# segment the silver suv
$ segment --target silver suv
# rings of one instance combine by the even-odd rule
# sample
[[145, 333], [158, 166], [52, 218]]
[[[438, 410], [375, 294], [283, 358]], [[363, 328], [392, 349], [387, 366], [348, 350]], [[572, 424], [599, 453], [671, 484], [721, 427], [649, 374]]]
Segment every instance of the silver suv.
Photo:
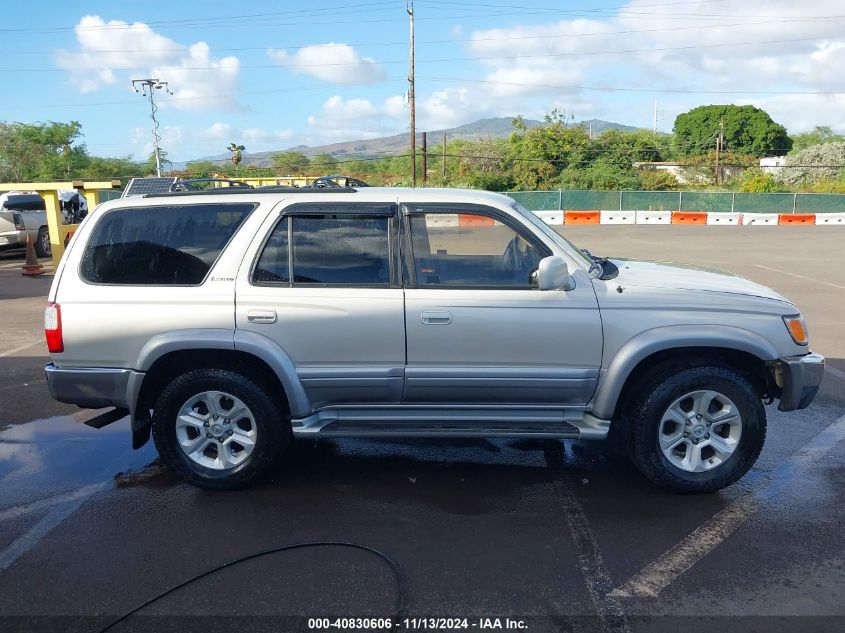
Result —
[[44, 320], [52, 362], [45, 368], [50, 390], [55, 399], [89, 408], [115, 407], [108, 420], [130, 414], [134, 448], [153, 438], [161, 457], [185, 480], [208, 489], [248, 485], [266, 473], [297, 437], [487, 437], [589, 439], [618, 438], [647, 479], [677, 493], [719, 490], [744, 475], [760, 453], [767, 429], [763, 400], [779, 399], [782, 412], [808, 407], [821, 382], [825, 359], [809, 351], [806, 327], [797, 307], [772, 290], [731, 274], [689, 267], [594, 257], [576, 247], [506, 195], [447, 189], [290, 189], [275, 187], [245, 191], [232, 188], [147, 196], [104, 203], [81, 224], [56, 272]]

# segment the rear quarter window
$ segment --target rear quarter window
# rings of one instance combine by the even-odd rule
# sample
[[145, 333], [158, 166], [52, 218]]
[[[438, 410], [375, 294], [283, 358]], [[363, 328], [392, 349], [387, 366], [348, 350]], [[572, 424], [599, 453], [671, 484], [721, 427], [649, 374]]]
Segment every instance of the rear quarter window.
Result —
[[256, 205], [249, 203], [228, 204], [170, 205], [116, 209], [105, 213], [94, 228], [83, 253], [80, 271], [83, 279], [91, 283], [122, 285], [200, 285], [228, 242]]

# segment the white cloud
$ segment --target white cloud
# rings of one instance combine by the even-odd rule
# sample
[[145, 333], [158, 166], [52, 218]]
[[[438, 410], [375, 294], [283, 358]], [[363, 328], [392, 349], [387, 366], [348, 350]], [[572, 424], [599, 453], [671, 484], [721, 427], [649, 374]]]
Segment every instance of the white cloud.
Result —
[[[841, 0], [816, 0], [810, 5], [784, 0], [728, 0], [656, 6], [652, 0], [632, 0], [607, 18], [563, 20], [549, 24], [472, 31], [466, 48], [484, 70], [483, 79], [491, 83], [470, 89], [478, 96], [491, 95], [503, 98], [496, 110], [503, 114], [502, 106], [512, 108], [519, 96], [546, 95], [559, 101], [562, 93], [578, 100], [577, 94], [587, 94], [604, 104], [602, 115], [626, 113], [626, 103], [660, 98], [678, 112], [703, 103], [765, 103], [771, 114], [790, 129], [805, 129], [810, 122], [843, 127], [840, 98], [833, 96], [791, 95], [750, 97], [742, 91], [802, 92], [841, 90], [841, 69], [845, 63], [845, 37], [830, 20], [818, 17], [841, 14]], [[655, 95], [583, 90], [580, 86], [721, 90], [727, 94]], [[647, 118], [638, 116], [633, 122], [645, 123]]]
[[355, 48], [346, 44], [328, 43], [328, 44], [306, 46], [291, 54], [284, 50], [270, 49], [266, 52], [269, 58], [282, 67], [290, 68], [293, 72], [310, 75], [326, 82], [344, 84], [370, 84], [383, 80], [386, 76], [384, 69], [371, 58], [361, 56]]
[[188, 109], [204, 109], [217, 108], [233, 111], [241, 108], [236, 99], [240, 61], [234, 56], [214, 58], [206, 42], [198, 42], [191, 45], [182, 45], [158, 33], [142, 22], [129, 23], [118, 20], [104, 21], [100, 16], [84, 16], [74, 28], [80, 49], [75, 51], [61, 50], [56, 51], [56, 65], [69, 71], [73, 82], [84, 92], [95, 91], [105, 85], [113, 85], [120, 82], [129, 87], [130, 78], [154, 76], [168, 83], [175, 96], [161, 95], [160, 105]]

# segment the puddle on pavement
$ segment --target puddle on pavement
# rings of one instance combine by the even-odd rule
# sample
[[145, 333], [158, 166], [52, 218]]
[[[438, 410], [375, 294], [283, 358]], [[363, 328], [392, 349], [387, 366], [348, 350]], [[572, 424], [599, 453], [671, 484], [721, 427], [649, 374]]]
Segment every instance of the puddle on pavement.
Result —
[[125, 481], [131, 474], [148, 472], [145, 468], [157, 459], [156, 451], [151, 443], [136, 451], [131, 448], [131, 436], [128, 417], [98, 430], [84, 424], [83, 420], [93, 417], [94, 412], [82, 412], [71, 415], [48, 418], [8, 427], [0, 432], [0, 508], [6, 508], [42, 499], [93, 484], [119, 482], [122, 477]]

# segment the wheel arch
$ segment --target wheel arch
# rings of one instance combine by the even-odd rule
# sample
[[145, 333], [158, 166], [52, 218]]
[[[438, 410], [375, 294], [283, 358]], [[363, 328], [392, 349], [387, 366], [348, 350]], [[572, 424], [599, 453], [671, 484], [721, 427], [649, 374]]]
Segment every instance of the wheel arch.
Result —
[[148, 441], [151, 421], [148, 412], [152, 407], [156, 396], [167, 383], [181, 373], [203, 367], [231, 368], [243, 371], [282, 395], [291, 415], [302, 416], [311, 412], [310, 402], [298, 377], [294, 363], [284, 351], [270, 339], [253, 333], [220, 329], [184, 330], [157, 335], [146, 343], [139, 354], [135, 366], [143, 378], [134, 385], [136, 395], [131, 397], [133, 448], [139, 448]]
[[644, 373], [657, 364], [673, 359], [704, 358], [719, 360], [745, 372], [752, 377], [760, 377], [755, 382], [758, 389], [764, 390], [769, 386], [764, 371], [767, 362], [776, 360], [779, 356], [775, 347], [760, 335], [745, 329], [727, 326], [667, 326], [652, 329], [635, 336], [624, 344], [615, 355], [604, 372], [591, 405], [591, 415], [603, 419], [611, 419], [616, 415], [619, 405], [624, 401], [626, 393]]

